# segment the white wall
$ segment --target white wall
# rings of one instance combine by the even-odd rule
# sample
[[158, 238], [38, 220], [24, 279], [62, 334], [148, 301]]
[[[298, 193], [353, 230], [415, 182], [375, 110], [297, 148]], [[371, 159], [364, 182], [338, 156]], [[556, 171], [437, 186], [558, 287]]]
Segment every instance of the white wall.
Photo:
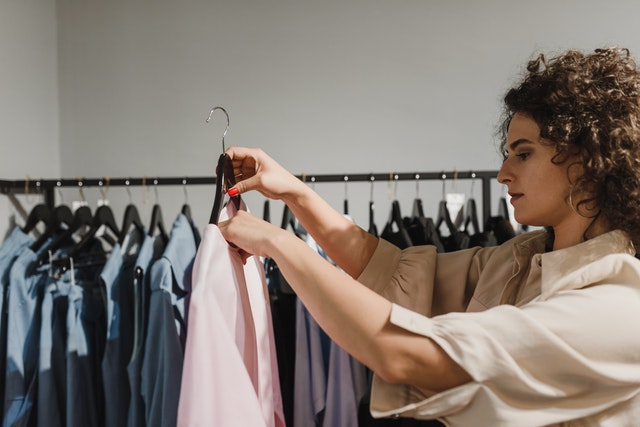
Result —
[[[3, 0], [0, 4], [0, 78], [0, 179], [22, 179], [60, 176], [59, 122], [56, 21], [55, 2], [48, 0]], [[0, 239], [4, 236], [5, 231], [16, 212], [5, 196], [0, 196]], [[20, 200], [27, 210], [34, 204], [42, 200], [39, 196]]]
[[[615, 44], [626, 46], [640, 56], [640, 3], [630, 0], [602, 2], [577, 0], [525, 2], [506, 0], [471, 1], [351, 0], [300, 1], [198, 0], [178, 2], [166, 0], [58, 0], [60, 124], [60, 173], [64, 176], [196, 176], [212, 174], [219, 153], [224, 118], [216, 114], [213, 125], [203, 123], [212, 105], [223, 105], [232, 115], [227, 145], [260, 146], [295, 173], [352, 173], [492, 169], [500, 167], [493, 139], [501, 97], [535, 51], [557, 51], [571, 47], [586, 49]], [[353, 183], [347, 187], [352, 214], [364, 224], [370, 185]], [[190, 187], [187, 194], [199, 224], [208, 218], [213, 189]], [[181, 188], [162, 188], [157, 192], [168, 222], [185, 199]], [[427, 181], [419, 185], [426, 207], [435, 211], [442, 184]], [[345, 190], [344, 184], [317, 184], [316, 189], [340, 209]], [[379, 224], [386, 220], [388, 205], [387, 184], [375, 185]], [[46, 67], [35, 76], [21, 75], [18, 92], [34, 87], [30, 79], [43, 80], [56, 75]], [[414, 183], [399, 183], [398, 197], [409, 208], [416, 191]], [[29, 124], [56, 141], [56, 127], [41, 121], [34, 113]], [[115, 207], [128, 202], [125, 190], [113, 188], [107, 193]], [[132, 197], [139, 205], [146, 196], [151, 204], [156, 196], [151, 189], [135, 190]], [[39, 164], [25, 162], [9, 174], [19, 179]], [[249, 206], [261, 213], [262, 199], [254, 195]], [[55, 158], [47, 153], [34, 155], [44, 164]], [[460, 183], [458, 190], [468, 192], [468, 183]], [[98, 198], [97, 189], [88, 193], [89, 197]], [[37, 168], [44, 175], [58, 172]], [[66, 192], [65, 202], [77, 196]], [[26, 64], [19, 69], [25, 72], [32, 69]], [[27, 45], [32, 56], [38, 51]], [[18, 29], [8, 33], [15, 39]], [[29, 26], [38, 27], [34, 17]]]

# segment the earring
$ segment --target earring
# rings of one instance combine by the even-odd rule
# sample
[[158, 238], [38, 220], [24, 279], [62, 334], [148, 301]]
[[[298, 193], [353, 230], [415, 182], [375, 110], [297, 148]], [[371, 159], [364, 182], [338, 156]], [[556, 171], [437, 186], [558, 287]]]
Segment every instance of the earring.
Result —
[[572, 209], [576, 214], [580, 215], [580, 214], [577, 210], [576, 206], [574, 206], [572, 198], [572, 194], [574, 189], [574, 185], [572, 185], [570, 189], [569, 198], [569, 203]]

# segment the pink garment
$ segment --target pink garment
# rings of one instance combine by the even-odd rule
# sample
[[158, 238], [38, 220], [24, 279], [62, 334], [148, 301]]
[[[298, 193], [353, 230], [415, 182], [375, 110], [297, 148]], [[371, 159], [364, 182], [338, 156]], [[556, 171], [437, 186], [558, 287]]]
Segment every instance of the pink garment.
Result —
[[[182, 427], [212, 426], [285, 427], [278, 373], [273, 330], [263, 267], [259, 260], [251, 256], [244, 267], [239, 255], [225, 241], [216, 225], [205, 226], [202, 241], [198, 249], [193, 270], [193, 284], [178, 413], [178, 425]], [[234, 214], [235, 210], [230, 205], [222, 212], [221, 220]]]

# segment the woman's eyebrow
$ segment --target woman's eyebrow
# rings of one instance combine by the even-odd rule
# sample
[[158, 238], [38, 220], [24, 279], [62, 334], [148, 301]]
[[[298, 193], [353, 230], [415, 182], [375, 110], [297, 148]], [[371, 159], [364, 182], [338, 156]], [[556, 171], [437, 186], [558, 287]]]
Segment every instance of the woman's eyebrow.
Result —
[[512, 142], [509, 144], [509, 148], [511, 151], [515, 150], [517, 146], [528, 143], [530, 144], [533, 142], [525, 138], [521, 138], [517, 140]]

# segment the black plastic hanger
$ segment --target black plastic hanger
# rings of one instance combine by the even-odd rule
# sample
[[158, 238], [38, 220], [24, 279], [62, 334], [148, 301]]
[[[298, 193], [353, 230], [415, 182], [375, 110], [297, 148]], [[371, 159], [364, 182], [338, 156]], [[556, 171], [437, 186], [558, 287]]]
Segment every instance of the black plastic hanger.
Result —
[[187, 180], [183, 178], [183, 188], [184, 192], [185, 200], [184, 204], [182, 205], [181, 212], [187, 219], [190, 223], [193, 223], [193, 219], [192, 215], [191, 208], [188, 201], [187, 188], [186, 190]]
[[[216, 178], [216, 189], [213, 206], [209, 221], [210, 224], [217, 224], [223, 204], [225, 194], [227, 189], [235, 185], [235, 178], [231, 161], [227, 154], [223, 153], [219, 158], [218, 162]], [[230, 201], [234, 204], [237, 209], [240, 205], [240, 196], [230, 197]]]
[[22, 231], [25, 233], [29, 233], [34, 230], [36, 226], [40, 223], [44, 223], [46, 228], [49, 228], [52, 221], [52, 212], [46, 204], [36, 204], [32, 209], [29, 214], [24, 226], [23, 225]]
[[53, 236], [55, 232], [62, 229], [63, 223], [68, 229], [73, 221], [73, 214], [68, 206], [64, 205], [58, 205], [50, 214], [50, 220], [43, 234], [31, 245], [31, 249], [35, 252], [39, 250], [45, 242]]
[[[120, 237], [121, 231], [117, 225], [112, 209], [109, 205], [103, 205], [98, 207], [93, 217], [89, 231], [85, 234], [80, 242], [74, 247], [69, 256], [74, 257], [78, 255], [88, 244], [100, 229], [105, 226], [106, 230], [103, 236], [111, 245], [115, 244]], [[108, 230], [112, 233], [114, 237], [107, 234]]]
[[68, 231], [74, 232], [78, 231], [81, 227], [90, 225], [93, 219], [93, 214], [88, 206], [80, 206], [74, 213], [74, 217], [70, 227]]
[[191, 223], [193, 220], [190, 205], [186, 203], [182, 205], [181, 212]]
[[416, 181], [415, 180], [416, 188], [416, 195], [413, 201], [412, 210], [412, 218], [425, 218], [422, 200], [419, 195], [420, 191], [419, 190], [419, 183], [420, 175], [416, 173], [415, 177]]
[[436, 229], [439, 229], [443, 222], [445, 223], [450, 234], [454, 234], [458, 231], [450, 218], [450, 214], [448, 210], [446, 201], [442, 199], [439, 203], [437, 219], [435, 223]]
[[74, 215], [69, 206], [63, 204], [55, 207], [52, 216], [52, 227], [59, 227], [63, 224], [70, 226], [74, 219]]
[[452, 220], [448, 209], [446, 200], [445, 195], [445, 184], [446, 176], [443, 172], [442, 177], [442, 198], [440, 202], [439, 202], [437, 218], [435, 222], [435, 226], [437, 230], [440, 230], [441, 225], [444, 223], [446, 224], [448, 232], [453, 235], [458, 231]]
[[161, 206], [158, 204], [154, 204], [152, 211], [151, 220], [149, 225], [148, 236], [154, 236], [157, 228], [162, 239], [165, 244], [168, 242], [169, 238], [168, 234], [165, 228], [162, 212]]
[[287, 227], [290, 227], [292, 231], [296, 232], [296, 220], [295, 216], [288, 206], [286, 204], [283, 209], [283, 213], [282, 217], [281, 226], [282, 229], [287, 229]]
[[263, 220], [269, 222], [271, 222], [270, 207], [270, 203], [269, 199], [265, 199], [263, 206]]
[[[62, 244], [76, 231], [85, 225], [90, 225], [89, 230], [83, 235], [81, 240], [75, 245], [70, 250], [67, 257], [62, 260], [58, 260], [57, 263], [65, 263], [70, 258], [77, 259], [92, 241], [98, 231], [104, 226], [106, 231], [101, 237], [111, 245], [115, 245], [120, 235], [120, 230], [117, 226], [113, 212], [109, 205], [101, 205], [96, 211], [92, 218], [89, 220], [88, 215], [90, 211], [88, 207], [82, 207], [77, 210], [71, 227], [61, 237], [48, 248], [52, 252]], [[47, 254], [42, 254], [39, 260], [41, 263], [45, 261]]]
[[505, 197], [500, 197], [499, 201], [498, 202], [498, 216], [502, 217], [503, 219], [510, 220], [509, 216], [507, 203]]
[[471, 235], [469, 228], [470, 224], [473, 228], [474, 233], [480, 233], [481, 231], [479, 227], [479, 223], [478, 218], [476, 204], [474, 198], [469, 198], [466, 205], [466, 212], [464, 222], [464, 231]]
[[369, 201], [369, 225], [368, 232], [373, 235], [377, 237], [378, 237], [378, 230], [374, 220], [374, 215], [375, 205], [373, 201]]
[[416, 197], [413, 202], [412, 211], [412, 217], [415, 218], [424, 218], [425, 216], [422, 201], [420, 198]]
[[[61, 246], [67, 242], [69, 242], [72, 235], [85, 227], [90, 227], [93, 221], [93, 216], [89, 206], [80, 206], [73, 214], [73, 218], [66, 231], [56, 237], [47, 248], [49, 252], [56, 252]], [[48, 261], [48, 252], [42, 252], [37, 261], [38, 265], [42, 265], [43, 263]], [[41, 246], [44, 242], [39, 242], [41, 245], [34, 249], [36, 252]]]
[[134, 204], [130, 204], [126, 206], [124, 213], [121, 230], [118, 241], [121, 245], [125, 239], [128, 234], [131, 227], [134, 226], [139, 232], [144, 233], [144, 227], [137, 208]]
[[391, 207], [389, 220], [387, 222], [381, 234], [381, 237], [389, 241], [402, 249], [412, 246], [414, 245], [404, 223], [400, 208], [399, 202], [397, 200], [393, 200]]
[[370, 189], [369, 212], [369, 222], [368, 233], [372, 234], [373, 236], [378, 237], [379, 235], [378, 229], [375, 223], [374, 216], [375, 209], [374, 196], [374, 184], [375, 178], [372, 173], [369, 179], [371, 184]]
[[[217, 224], [218, 222], [221, 210], [224, 205], [224, 195], [228, 189], [235, 185], [235, 177], [231, 160], [225, 152], [225, 144], [224, 139], [229, 127], [229, 115], [223, 107], [217, 106], [211, 109], [206, 122], [209, 123], [215, 110], [220, 110], [225, 114], [227, 121], [226, 127], [222, 137], [222, 153], [219, 158], [216, 169], [216, 189], [213, 206], [209, 221], [209, 224]], [[240, 206], [241, 199], [239, 195], [230, 197], [230, 200], [235, 206], [237, 210]]]
[[348, 190], [347, 185], [349, 178], [348, 176], [343, 177], [345, 184], [344, 194], [343, 207], [343, 214], [345, 215], [349, 215], [349, 207], [348, 194]]

